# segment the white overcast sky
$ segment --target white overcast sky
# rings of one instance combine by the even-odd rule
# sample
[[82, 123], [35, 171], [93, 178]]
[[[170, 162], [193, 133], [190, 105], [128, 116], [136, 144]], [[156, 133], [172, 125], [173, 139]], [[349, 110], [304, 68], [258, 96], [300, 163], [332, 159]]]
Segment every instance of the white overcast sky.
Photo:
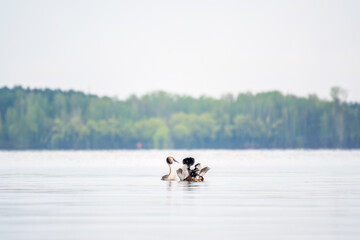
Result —
[[0, 87], [19, 85], [26, 87], [74, 89], [97, 94], [125, 98], [132, 94], [142, 94], [157, 90], [196, 96], [205, 95], [218, 97], [225, 93], [254, 92], [273, 90], [305, 96], [313, 92], [322, 98], [329, 98], [329, 89], [333, 86], [340, 86], [348, 91], [348, 101], [360, 101], [360, 1], [355, 0], [321, 1], [239, 1], [184, 0], [114, 1], [32, 1], [0, 0]]

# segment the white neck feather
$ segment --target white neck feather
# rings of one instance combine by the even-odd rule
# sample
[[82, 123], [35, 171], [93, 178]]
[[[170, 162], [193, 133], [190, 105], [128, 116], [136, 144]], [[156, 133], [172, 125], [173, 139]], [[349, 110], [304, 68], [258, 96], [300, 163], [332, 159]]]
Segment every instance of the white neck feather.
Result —
[[175, 179], [175, 173], [172, 168], [171, 164], [168, 164], [169, 168], [169, 172], [170, 170], [169, 175], [169, 179]]

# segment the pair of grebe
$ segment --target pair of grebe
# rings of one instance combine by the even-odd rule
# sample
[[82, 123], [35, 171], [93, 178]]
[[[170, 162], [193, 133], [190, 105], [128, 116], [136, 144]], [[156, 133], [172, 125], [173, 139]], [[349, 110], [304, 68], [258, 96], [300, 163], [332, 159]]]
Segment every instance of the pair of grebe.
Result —
[[[195, 162], [194, 158], [188, 157], [190, 158], [185, 158], [183, 161], [183, 166], [176, 171], [178, 177], [179, 177], [180, 181], [199, 182], [205, 181], [204, 180], [204, 176], [210, 169], [209, 167], [201, 168], [201, 164], [199, 163], [196, 164], [194, 169], [191, 169], [191, 167]], [[178, 163], [173, 157], [168, 157], [167, 156], [166, 161], [169, 167], [169, 171], [170, 171], [168, 175], [164, 175], [161, 180], [165, 180], [169, 181], [176, 180], [176, 176], [174, 171], [172, 167], [173, 162], [177, 162]]]

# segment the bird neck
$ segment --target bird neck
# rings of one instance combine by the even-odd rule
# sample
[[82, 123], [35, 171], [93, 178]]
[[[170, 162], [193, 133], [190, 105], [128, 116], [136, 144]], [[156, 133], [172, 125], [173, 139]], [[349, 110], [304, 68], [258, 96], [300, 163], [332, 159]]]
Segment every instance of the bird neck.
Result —
[[175, 173], [172, 168], [171, 164], [168, 164], [169, 168], [169, 176], [175, 176]]

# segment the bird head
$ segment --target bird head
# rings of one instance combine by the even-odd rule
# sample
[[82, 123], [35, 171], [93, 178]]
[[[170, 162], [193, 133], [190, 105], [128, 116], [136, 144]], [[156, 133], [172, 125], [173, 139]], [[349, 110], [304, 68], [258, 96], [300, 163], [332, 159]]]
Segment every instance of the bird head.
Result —
[[166, 158], [166, 161], [168, 164], [172, 164], [174, 162], [179, 163], [172, 157], [170, 156]]
[[183, 163], [185, 166], [185, 164], [190, 167], [191, 166], [195, 163], [195, 159], [191, 157], [190, 157], [183, 159]]

